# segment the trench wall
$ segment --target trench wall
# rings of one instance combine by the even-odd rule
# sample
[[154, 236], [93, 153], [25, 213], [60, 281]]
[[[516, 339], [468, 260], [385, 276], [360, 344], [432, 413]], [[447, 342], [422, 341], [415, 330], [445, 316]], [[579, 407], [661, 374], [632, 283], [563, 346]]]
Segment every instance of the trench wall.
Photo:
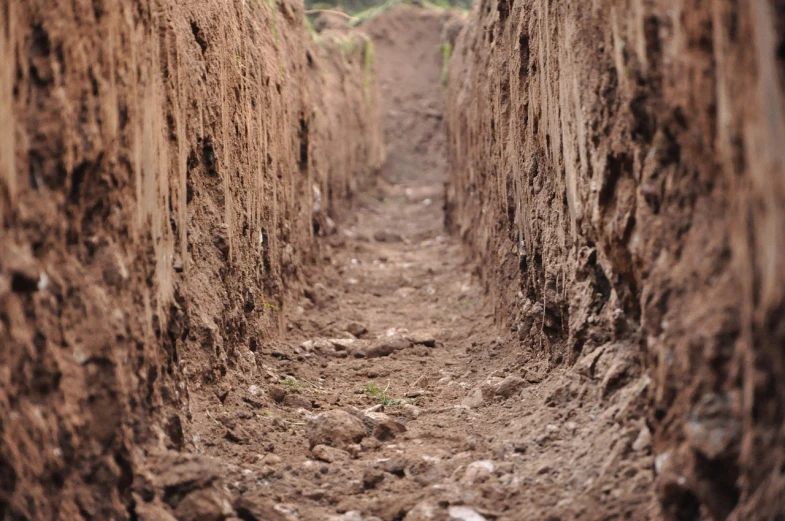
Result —
[[[646, 419], [655, 431], [659, 498], [666, 518], [695, 520], [702, 513], [717, 519], [773, 519], [783, 514], [785, 443], [785, 343], [783, 253], [785, 249], [785, 116], [784, 10], [778, 2], [603, 0], [592, 2], [552, 2], [544, 0], [478, 0], [458, 41], [449, 66], [447, 125], [451, 178], [447, 191], [448, 225], [466, 240], [478, 257], [488, 255], [482, 274], [500, 320], [519, 332], [523, 348], [556, 364], [569, 364], [604, 349], [634, 364], [620, 364], [619, 381], [641, 374], [650, 380]], [[609, 393], [613, 382], [602, 382]]]
[[235, 368], [252, 379], [258, 343], [279, 333], [288, 295], [298, 291], [302, 265], [318, 258], [313, 237], [350, 205], [350, 193], [369, 180], [384, 158], [378, 112], [360, 108], [378, 106], [378, 88], [366, 53], [367, 37], [350, 32], [316, 42], [306, 29], [302, 4], [287, 0], [185, 1], [161, 0], [29, 1], [0, 4], [0, 429], [0, 519], [131, 519], [137, 517], [133, 496], [140, 491], [137, 470], [149, 448], [189, 450], [189, 394], [221, 379]]

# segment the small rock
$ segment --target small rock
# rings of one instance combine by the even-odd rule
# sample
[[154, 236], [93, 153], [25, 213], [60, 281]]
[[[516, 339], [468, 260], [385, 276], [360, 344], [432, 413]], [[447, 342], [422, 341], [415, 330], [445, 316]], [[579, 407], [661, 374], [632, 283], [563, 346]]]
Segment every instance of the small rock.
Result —
[[504, 398], [508, 398], [521, 389], [525, 385], [525, 381], [518, 376], [510, 375], [503, 379], [496, 388], [496, 395], [502, 396]]
[[476, 388], [470, 392], [470, 394], [463, 399], [462, 404], [465, 407], [471, 408], [475, 408], [480, 406], [484, 403], [484, 399], [482, 391], [480, 388]]
[[546, 463], [539, 467], [536, 473], [540, 475], [548, 474], [552, 472], [552, 467]]
[[273, 505], [266, 499], [259, 497], [241, 496], [234, 501], [234, 508], [239, 516], [244, 520], [261, 521], [288, 521], [293, 518], [287, 514], [279, 505]]
[[636, 439], [632, 445], [632, 449], [636, 451], [642, 451], [650, 447], [652, 438], [651, 433], [647, 426], [644, 426], [640, 431]]
[[316, 488], [318, 489], [307, 489], [302, 491], [302, 496], [309, 499], [316, 501], [320, 500], [324, 497], [326, 493], [324, 489]]
[[391, 458], [384, 463], [384, 470], [387, 472], [397, 476], [402, 477], [405, 475], [405, 470], [408, 464], [408, 460], [405, 458], [400, 456]]
[[366, 430], [362, 421], [345, 411], [339, 410], [333, 410], [324, 412], [313, 417], [308, 421], [309, 441], [311, 448], [321, 444], [341, 448], [361, 441], [366, 436]]
[[340, 515], [335, 515], [327, 517], [328, 521], [363, 521], [363, 518], [360, 512], [356, 511], [348, 511]]
[[480, 386], [481, 391], [485, 400], [492, 400], [497, 393], [497, 387], [501, 384], [503, 380], [502, 378], [493, 376], [484, 381]]
[[281, 386], [277, 385], [270, 385], [268, 388], [268, 393], [271, 398], [277, 403], [282, 403], [287, 395], [287, 389]]
[[369, 467], [364, 471], [363, 478], [363, 486], [365, 490], [374, 488], [385, 479], [384, 472], [380, 469], [373, 467]]
[[383, 230], [379, 230], [374, 233], [373, 238], [378, 242], [387, 242], [391, 243], [398, 242], [402, 242], [402, 236], [396, 233]]
[[304, 342], [299, 346], [307, 352], [311, 352], [313, 351], [320, 352], [328, 352], [334, 350], [334, 345], [331, 340], [319, 339], [314, 339], [312, 340], [308, 340]]
[[486, 481], [493, 473], [495, 469], [495, 466], [491, 460], [479, 460], [468, 465], [464, 474], [462, 481], [469, 484], [477, 484]]
[[404, 404], [401, 408], [404, 415], [409, 418], [415, 419], [419, 417], [422, 412], [421, 408], [418, 407], [412, 404]]
[[408, 512], [403, 521], [428, 521], [437, 519], [437, 515], [440, 510], [438, 504], [430, 500], [425, 500], [418, 503]]
[[369, 331], [366, 326], [358, 322], [352, 322], [347, 325], [346, 330], [348, 332], [354, 336], [359, 338], [363, 335]]
[[214, 488], [200, 489], [190, 493], [183, 500], [179, 502], [175, 511], [175, 517], [180, 521], [222, 521], [227, 517], [235, 513], [224, 490], [213, 487]]
[[364, 351], [365, 357], [372, 358], [388, 356], [394, 352], [405, 349], [411, 346], [410, 342], [403, 338], [400, 337], [394, 338], [383, 339], [374, 343], [371, 347]]
[[344, 351], [349, 350], [354, 347], [358, 343], [357, 339], [353, 338], [347, 338], [345, 339], [331, 339], [328, 341], [331, 345], [336, 351]]
[[261, 458], [261, 463], [266, 465], [270, 465], [272, 466], [280, 464], [282, 462], [282, 458], [276, 454], [268, 453]]
[[312, 454], [318, 459], [329, 463], [344, 462], [350, 460], [350, 454], [343, 450], [337, 448], [324, 445], [316, 445], [311, 450]]
[[297, 394], [288, 394], [284, 397], [283, 404], [285, 406], [295, 408], [302, 408], [306, 410], [312, 410], [313, 406], [312, 401], [304, 396]]
[[451, 506], [448, 510], [448, 515], [451, 520], [462, 521], [486, 521], [486, 518], [470, 507], [466, 506]]
[[406, 432], [406, 427], [401, 423], [395, 420], [387, 414], [379, 412], [367, 412], [363, 418], [363, 422], [370, 427], [374, 437], [380, 441], [386, 441], [392, 439], [398, 434]]
[[152, 503], [147, 503], [140, 501], [135, 506], [135, 511], [139, 521], [178, 521], [170, 512], [163, 507]]
[[435, 347], [436, 343], [435, 337], [431, 332], [425, 331], [416, 331], [407, 335], [406, 334], [406, 338], [414, 344], [417, 345], [424, 345], [428, 347]]

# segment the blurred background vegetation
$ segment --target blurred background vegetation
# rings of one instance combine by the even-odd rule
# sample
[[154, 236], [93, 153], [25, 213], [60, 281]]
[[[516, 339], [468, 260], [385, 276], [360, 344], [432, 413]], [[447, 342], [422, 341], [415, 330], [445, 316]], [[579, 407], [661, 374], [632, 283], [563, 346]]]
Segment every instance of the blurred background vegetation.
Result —
[[445, 9], [453, 7], [467, 9], [471, 8], [472, 0], [359, 0], [304, 0], [306, 9], [310, 11], [315, 10], [339, 10], [351, 15], [362, 18], [366, 15], [372, 12], [386, 10], [399, 3], [408, 3], [443, 8]]

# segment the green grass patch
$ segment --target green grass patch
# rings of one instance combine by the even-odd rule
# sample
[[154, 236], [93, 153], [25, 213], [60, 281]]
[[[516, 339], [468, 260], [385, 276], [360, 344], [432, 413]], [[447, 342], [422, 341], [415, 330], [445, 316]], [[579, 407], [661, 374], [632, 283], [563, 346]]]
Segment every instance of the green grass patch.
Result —
[[378, 403], [385, 406], [397, 406], [405, 403], [404, 400], [392, 397], [388, 393], [389, 385], [384, 389], [379, 388], [375, 383], [370, 383], [363, 387], [362, 393], [371, 398]]
[[449, 62], [451, 57], [452, 51], [452, 44], [449, 42], [443, 42], [441, 46], [442, 62], [442, 68], [440, 76], [440, 81], [443, 86], [446, 86], [449, 76]]

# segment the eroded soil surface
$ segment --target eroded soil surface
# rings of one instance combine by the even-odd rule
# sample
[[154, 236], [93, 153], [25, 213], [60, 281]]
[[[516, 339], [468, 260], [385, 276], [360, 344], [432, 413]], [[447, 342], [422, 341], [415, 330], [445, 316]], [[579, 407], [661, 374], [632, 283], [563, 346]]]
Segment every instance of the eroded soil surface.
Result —
[[[230, 376], [237, 384], [191, 391], [196, 451], [214, 457], [233, 496], [252, 498], [249, 505], [267, 505], [266, 516], [307, 520], [544, 519], [608, 519], [615, 514], [641, 520], [651, 515], [652, 462], [649, 430], [639, 419], [648, 378], [629, 378], [633, 365], [621, 347], [597, 349], [569, 370], [549, 365], [546, 355], [539, 357], [518, 334], [497, 327], [474, 265], [469, 262], [460, 240], [445, 233], [443, 209], [444, 153], [440, 126], [443, 89], [439, 89], [439, 16], [425, 11], [418, 15], [401, 9], [370, 30], [375, 39], [388, 127], [388, 162], [375, 189], [360, 196], [353, 214], [330, 236], [323, 238], [324, 263], [307, 271], [308, 286], [298, 304], [286, 314], [286, 341], [261, 342], [252, 361]], [[254, 520], [262, 515], [236, 506], [237, 513]], [[402, 59], [401, 54], [419, 55], [418, 60]], [[407, 82], [408, 75], [418, 75], [419, 83]]]
[[652, 471], [646, 428], [627, 421], [638, 413], [636, 399], [648, 382], [639, 378], [601, 402], [602, 392], [611, 392], [613, 373], [620, 370], [612, 352], [601, 353], [568, 371], [548, 372], [547, 363], [518, 350], [518, 340], [495, 328], [476, 280], [457, 240], [442, 233], [440, 185], [385, 186], [363, 199], [353, 221], [329, 239], [330, 268], [311, 274], [312, 287], [288, 321], [290, 343], [265, 345], [257, 353], [258, 370], [269, 385], [264, 392], [249, 369], [246, 382], [224, 390], [225, 395], [204, 393], [193, 405], [199, 449], [227, 465], [226, 483], [233, 492], [268, 498], [294, 519], [318, 520], [343, 513], [338, 519], [531, 519], [606, 519], [609, 511], [627, 512], [640, 520], [648, 508]]

